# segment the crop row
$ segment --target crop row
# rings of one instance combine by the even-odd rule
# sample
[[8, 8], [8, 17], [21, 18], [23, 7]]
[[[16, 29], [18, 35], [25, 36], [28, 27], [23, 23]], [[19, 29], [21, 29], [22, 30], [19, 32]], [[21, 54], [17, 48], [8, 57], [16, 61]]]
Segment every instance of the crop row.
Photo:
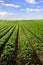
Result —
[[12, 65], [13, 63], [13, 65], [17, 63], [19, 63], [16, 65], [20, 65], [22, 62], [23, 64], [22, 65], [43, 65], [43, 28], [40, 27], [43, 27], [43, 26], [42, 22], [38, 21], [39, 22], [33, 21], [29, 21], [31, 22], [3, 22], [6, 24], [4, 25], [1, 21], [0, 26], [1, 24], [0, 29], [0, 64], [3, 65], [3, 64], [6, 65]]
[[21, 30], [20, 31], [20, 36], [21, 40], [20, 38], [21, 47], [21, 51], [22, 55], [21, 53], [22, 58], [24, 58], [25, 63], [28, 65], [33, 65], [31, 64], [36, 65], [38, 64], [39, 65], [41, 64], [40, 60], [37, 55], [32, 45], [31, 44], [30, 40], [28, 39], [29, 40], [25, 39], [28, 37], [25, 35], [26, 34], [22, 32], [26, 29], [21, 28], [23, 29]]
[[26, 33], [28, 37], [28, 40], [29, 38], [31, 40], [31, 44], [35, 50], [43, 64], [43, 58], [42, 60], [43, 56], [43, 43], [42, 45], [41, 41], [38, 40], [37, 37], [33, 36], [35, 35], [33, 34], [24, 27], [22, 28], [24, 28]]

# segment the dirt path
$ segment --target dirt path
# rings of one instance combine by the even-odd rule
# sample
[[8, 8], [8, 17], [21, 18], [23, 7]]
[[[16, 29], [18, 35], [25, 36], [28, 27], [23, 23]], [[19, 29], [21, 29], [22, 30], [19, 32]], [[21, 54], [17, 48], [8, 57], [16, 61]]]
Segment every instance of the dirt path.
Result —
[[21, 51], [20, 40], [19, 28], [19, 25], [18, 28], [18, 48], [16, 58], [17, 65], [24, 65], [22, 61], [21, 55]]

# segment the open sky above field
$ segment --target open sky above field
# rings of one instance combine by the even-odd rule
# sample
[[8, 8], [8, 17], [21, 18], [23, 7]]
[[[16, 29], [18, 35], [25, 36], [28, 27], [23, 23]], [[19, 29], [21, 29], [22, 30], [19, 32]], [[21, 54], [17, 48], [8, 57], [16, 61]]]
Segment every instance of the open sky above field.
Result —
[[27, 19], [43, 19], [43, 0], [0, 0], [0, 19], [5, 19], [3, 20], [8, 19], [13, 19], [17, 20], [22, 19], [20, 20]]

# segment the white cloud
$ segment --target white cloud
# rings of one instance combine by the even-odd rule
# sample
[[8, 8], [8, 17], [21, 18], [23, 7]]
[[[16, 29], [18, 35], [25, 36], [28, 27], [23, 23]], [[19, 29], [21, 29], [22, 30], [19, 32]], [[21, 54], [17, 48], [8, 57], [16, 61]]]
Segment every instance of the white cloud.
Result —
[[40, 0], [40, 2], [43, 2], [43, 0]]
[[11, 20], [16, 19], [17, 15], [16, 17], [16, 13], [8, 12], [4, 11], [0, 11], [0, 20]]
[[14, 15], [14, 13], [10, 13], [6, 12], [3, 11], [2, 13], [0, 10], [0, 16], [10, 16]]
[[42, 9], [38, 9], [37, 7], [37, 9], [27, 8], [26, 7], [26, 12], [38, 12], [43, 11], [43, 7]]
[[[25, 14], [25, 13], [20, 15], [19, 13], [17, 14], [18, 13], [13, 13], [3, 12], [5, 14], [1, 14], [0, 16], [0, 20], [26, 20], [39, 19], [43, 19], [43, 17], [42, 13], [38, 12], [40, 13], [33, 14], [32, 13], [30, 14]], [[10, 14], [10, 15], [9, 16], [9, 14]], [[11, 16], [11, 14], [12, 14], [12, 15]], [[2, 16], [1, 17], [1, 15], [2, 15]], [[2, 12], [1, 12], [1, 13], [2, 13]]]
[[2, 0], [0, 0], [0, 3], [5, 2]]
[[34, 0], [24, 0], [28, 3], [29, 3], [33, 4], [37, 2]]
[[18, 5], [12, 4], [8, 4], [2, 3], [3, 6], [11, 7], [20, 8], [20, 6]]

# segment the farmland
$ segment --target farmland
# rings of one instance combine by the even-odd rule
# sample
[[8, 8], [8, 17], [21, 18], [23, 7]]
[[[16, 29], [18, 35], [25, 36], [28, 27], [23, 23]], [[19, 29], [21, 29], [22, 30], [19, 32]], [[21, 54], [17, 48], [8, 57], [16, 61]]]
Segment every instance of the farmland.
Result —
[[28, 20], [22, 21], [24, 20], [20, 21], [0, 21], [0, 65], [43, 65], [43, 20]]

